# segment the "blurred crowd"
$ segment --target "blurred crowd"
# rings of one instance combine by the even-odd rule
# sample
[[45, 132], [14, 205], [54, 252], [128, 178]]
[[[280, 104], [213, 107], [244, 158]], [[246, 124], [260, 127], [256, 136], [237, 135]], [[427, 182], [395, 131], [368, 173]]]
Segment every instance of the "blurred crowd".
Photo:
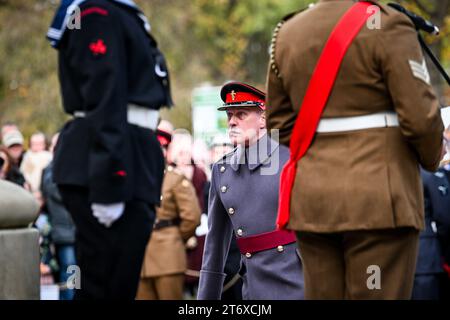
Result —
[[[69, 300], [73, 298], [73, 290], [67, 288], [66, 282], [69, 276], [68, 267], [76, 264], [75, 241], [75, 226], [69, 212], [65, 209], [57, 187], [52, 180], [52, 163], [53, 153], [58, 140], [58, 132], [50, 138], [41, 132], [35, 132], [26, 140], [20, 129], [14, 122], [4, 122], [1, 129], [0, 164], [0, 179], [7, 180], [24, 188], [30, 192], [38, 202], [40, 206], [40, 213], [33, 226], [40, 231], [41, 275], [41, 286], [57, 285], [59, 289], [59, 298], [63, 300]], [[187, 260], [184, 275], [183, 298], [194, 299], [199, 278], [204, 240], [207, 230], [207, 221], [206, 217], [210, 175], [212, 164], [221, 157], [233, 149], [226, 137], [216, 137], [209, 146], [203, 139], [194, 139], [186, 129], [175, 129], [168, 121], [161, 121], [159, 132], [166, 133], [170, 142], [165, 145], [161, 143], [166, 155], [166, 161], [168, 166], [176, 167], [177, 172], [186, 177], [192, 184], [196, 195], [189, 201], [196, 201], [201, 210], [201, 215], [194, 234], [185, 241], [185, 252]]]
[[31, 135], [27, 142], [16, 124], [9, 122], [3, 124], [1, 131], [0, 163], [1, 165], [0, 178], [16, 184], [28, 190], [34, 197], [40, 207], [40, 213], [32, 225], [40, 231], [40, 249], [41, 259], [40, 268], [42, 285], [48, 285], [55, 284], [59, 285], [59, 298], [64, 299], [71, 299], [74, 291], [66, 289], [66, 281], [68, 277], [67, 268], [76, 264], [75, 255], [75, 228], [70, 215], [64, 207], [56, 185], [52, 182], [52, 159], [54, 148], [57, 142], [58, 134], [53, 135], [50, 140], [43, 132], [36, 132]]

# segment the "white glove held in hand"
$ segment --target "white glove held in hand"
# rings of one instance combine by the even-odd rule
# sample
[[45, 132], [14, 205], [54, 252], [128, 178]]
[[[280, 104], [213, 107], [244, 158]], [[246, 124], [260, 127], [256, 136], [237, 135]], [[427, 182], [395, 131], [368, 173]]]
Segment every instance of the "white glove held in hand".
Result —
[[92, 203], [91, 207], [93, 214], [101, 224], [105, 225], [106, 227], [110, 227], [115, 221], [121, 217], [124, 211], [125, 205], [124, 201], [119, 203], [108, 204], [104, 204]]

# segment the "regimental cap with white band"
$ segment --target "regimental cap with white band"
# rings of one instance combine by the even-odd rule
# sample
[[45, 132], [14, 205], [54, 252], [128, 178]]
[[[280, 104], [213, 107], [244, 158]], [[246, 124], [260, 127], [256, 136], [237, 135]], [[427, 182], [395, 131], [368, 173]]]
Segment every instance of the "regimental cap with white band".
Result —
[[240, 82], [229, 82], [222, 87], [220, 95], [224, 103], [218, 110], [221, 111], [226, 110], [230, 108], [255, 107], [264, 110], [266, 109], [265, 100], [265, 93], [258, 89], [250, 85]]

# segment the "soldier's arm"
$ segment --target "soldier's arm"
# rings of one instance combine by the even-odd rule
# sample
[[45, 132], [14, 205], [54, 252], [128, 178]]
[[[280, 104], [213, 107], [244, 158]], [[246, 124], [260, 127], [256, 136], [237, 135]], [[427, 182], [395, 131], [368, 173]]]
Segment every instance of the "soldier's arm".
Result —
[[384, 77], [393, 102], [394, 108], [398, 115], [401, 132], [416, 152], [420, 164], [427, 170], [434, 171], [438, 166], [441, 158], [443, 126], [440, 111], [439, 102], [430, 84], [429, 75], [421, 48], [417, 38], [417, 34], [412, 23], [400, 13], [391, 13], [379, 33], [379, 47], [378, 57]]
[[183, 177], [175, 187], [174, 192], [175, 201], [179, 212], [179, 216], [181, 220], [179, 227], [180, 232], [183, 239], [185, 241], [194, 235], [196, 227], [199, 225], [200, 221], [201, 212], [193, 184]]
[[[122, 32], [113, 12], [105, 10], [106, 14], [99, 14], [91, 10], [93, 13], [85, 15], [81, 20], [81, 29], [70, 30], [67, 41], [67, 50], [63, 50], [75, 76], [81, 84], [79, 92], [82, 100], [89, 109], [85, 121], [89, 122], [89, 129], [93, 139], [93, 144], [90, 149], [89, 160], [89, 180], [90, 202], [111, 203], [125, 201], [125, 181], [127, 173], [123, 160], [126, 156], [125, 147], [125, 142], [127, 127], [127, 81], [125, 44], [123, 43]], [[84, 11], [89, 8], [82, 8], [82, 16]]]
[[291, 103], [290, 98], [283, 85], [282, 75], [280, 74], [278, 69], [280, 58], [279, 50], [277, 50], [277, 40], [278, 30], [281, 26], [275, 30], [271, 50], [271, 58], [269, 64], [266, 83], [267, 89], [266, 103], [268, 107], [266, 111], [267, 127], [269, 131], [275, 129], [279, 130], [279, 135], [280, 143], [288, 146], [297, 115]]
[[198, 295], [198, 300], [216, 300], [220, 299], [226, 274], [223, 272], [229, 249], [233, 230], [231, 222], [220, 199], [216, 183], [217, 179], [217, 165], [213, 166], [212, 178], [209, 197], [208, 214], [208, 231], [205, 242], [202, 265], [199, 284]]

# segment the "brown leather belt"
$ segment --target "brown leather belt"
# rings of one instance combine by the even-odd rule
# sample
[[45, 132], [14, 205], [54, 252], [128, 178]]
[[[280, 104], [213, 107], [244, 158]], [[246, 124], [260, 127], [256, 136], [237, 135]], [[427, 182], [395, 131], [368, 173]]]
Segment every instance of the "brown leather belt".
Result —
[[295, 232], [288, 230], [275, 230], [275, 231], [259, 234], [241, 238], [237, 238], [237, 243], [240, 250], [241, 254], [246, 255], [274, 248], [296, 242], [296, 237]]
[[159, 220], [155, 221], [154, 225], [153, 226], [153, 230], [158, 230], [169, 227], [173, 226], [177, 226], [179, 225], [181, 221], [179, 218], [174, 218], [176, 219], [169, 219]]

